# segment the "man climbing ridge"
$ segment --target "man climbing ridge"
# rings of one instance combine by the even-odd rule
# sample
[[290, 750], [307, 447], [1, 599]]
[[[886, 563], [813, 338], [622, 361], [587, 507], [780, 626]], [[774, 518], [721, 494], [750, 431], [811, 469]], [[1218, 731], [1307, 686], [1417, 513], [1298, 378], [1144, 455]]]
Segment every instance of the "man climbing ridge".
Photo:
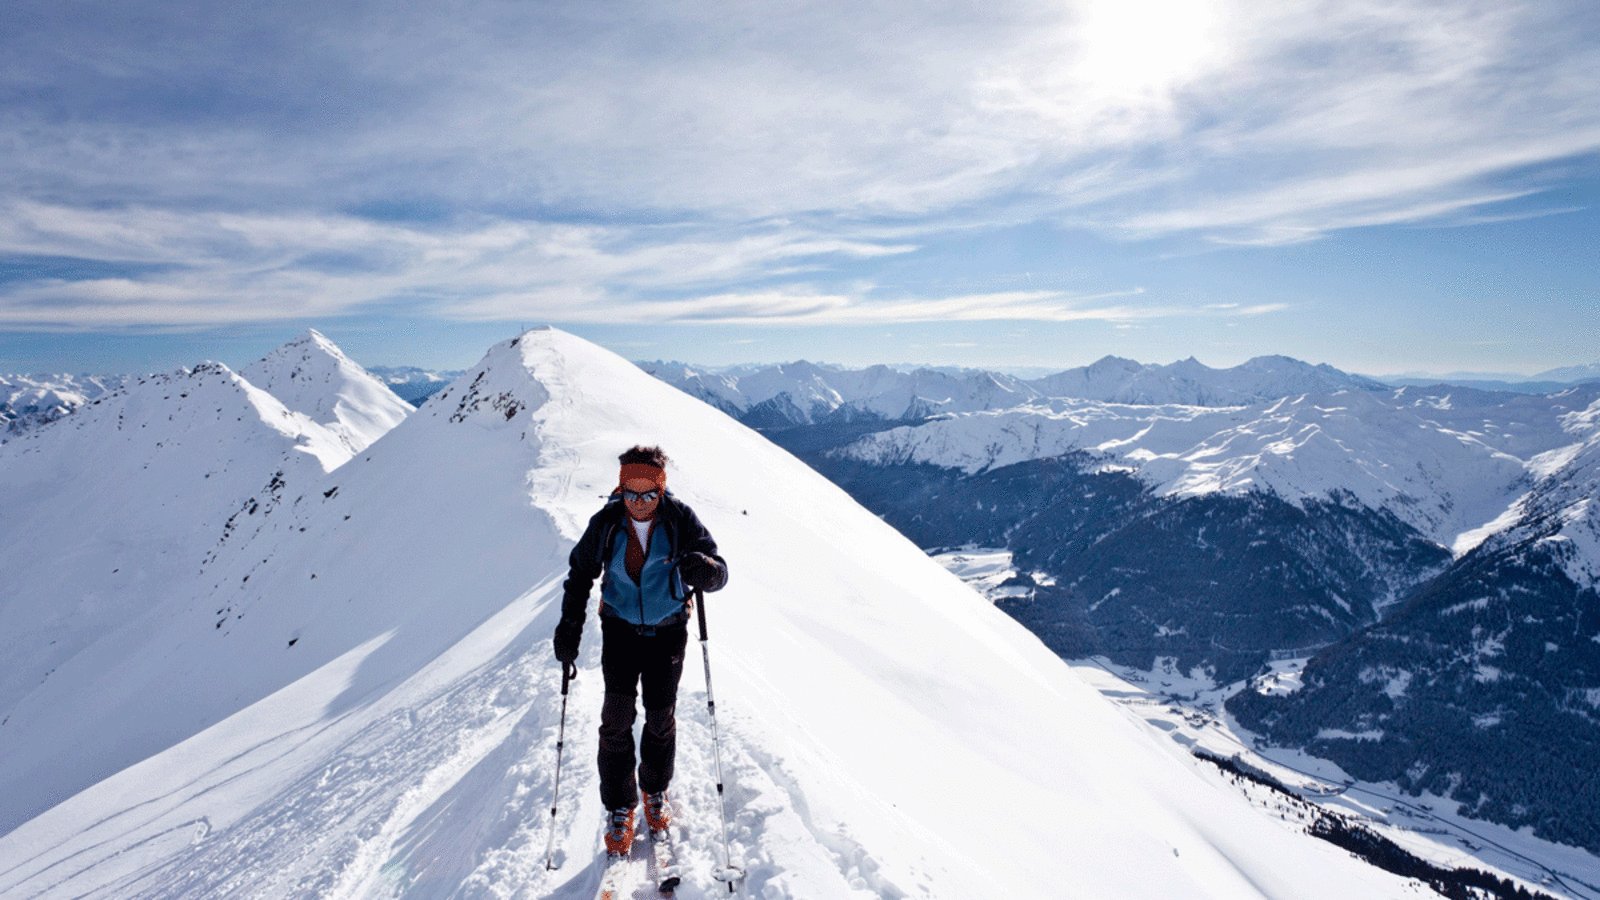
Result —
[[[635, 446], [620, 455], [619, 485], [591, 521], [569, 557], [569, 575], [564, 584], [562, 615], [552, 640], [555, 656], [569, 672], [574, 671], [592, 585], [601, 577], [602, 670], [605, 689], [599, 732], [598, 762], [601, 799], [607, 813], [605, 848], [612, 857], [628, 855], [632, 844], [636, 811], [642, 790], [646, 823], [652, 834], [665, 834], [671, 816], [667, 793], [674, 772], [676, 732], [675, 705], [686, 645], [691, 591], [719, 591], [727, 581], [727, 569], [714, 540], [690, 507], [665, 490], [667, 458], [659, 447]], [[636, 753], [632, 729], [641, 692], [646, 720]]]

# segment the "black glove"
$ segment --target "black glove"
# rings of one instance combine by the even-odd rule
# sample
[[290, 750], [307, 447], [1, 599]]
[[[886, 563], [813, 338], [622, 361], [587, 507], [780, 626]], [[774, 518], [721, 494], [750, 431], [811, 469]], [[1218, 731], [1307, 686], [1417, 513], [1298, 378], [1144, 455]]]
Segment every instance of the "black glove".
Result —
[[556, 627], [553, 640], [554, 657], [566, 667], [576, 662], [578, 655], [582, 632], [582, 625], [563, 619]]
[[690, 588], [705, 591], [715, 591], [721, 587], [724, 579], [722, 569], [714, 559], [702, 552], [694, 551], [685, 556], [679, 565], [680, 577], [684, 584]]

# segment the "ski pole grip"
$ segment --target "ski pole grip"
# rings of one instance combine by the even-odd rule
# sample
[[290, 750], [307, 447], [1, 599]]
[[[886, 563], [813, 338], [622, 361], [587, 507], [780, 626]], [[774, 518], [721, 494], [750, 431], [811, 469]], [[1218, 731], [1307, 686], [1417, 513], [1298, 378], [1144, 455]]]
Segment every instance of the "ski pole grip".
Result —
[[697, 587], [694, 591], [694, 596], [698, 621], [700, 641], [704, 642], [708, 641], [708, 636], [705, 609], [705, 604], [702, 590]]

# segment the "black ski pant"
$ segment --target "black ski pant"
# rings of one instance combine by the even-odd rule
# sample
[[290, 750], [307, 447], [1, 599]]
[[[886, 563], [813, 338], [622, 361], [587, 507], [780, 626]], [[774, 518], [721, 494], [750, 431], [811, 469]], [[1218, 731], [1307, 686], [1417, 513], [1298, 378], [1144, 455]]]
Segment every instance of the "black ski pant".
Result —
[[[601, 798], [606, 809], [631, 808], [637, 803], [640, 790], [654, 794], [666, 790], [674, 773], [676, 732], [675, 705], [687, 640], [687, 627], [685, 623], [645, 630], [617, 619], [603, 618], [602, 670], [605, 688], [599, 733], [598, 763]], [[646, 716], [636, 759], [633, 728], [640, 689]]]

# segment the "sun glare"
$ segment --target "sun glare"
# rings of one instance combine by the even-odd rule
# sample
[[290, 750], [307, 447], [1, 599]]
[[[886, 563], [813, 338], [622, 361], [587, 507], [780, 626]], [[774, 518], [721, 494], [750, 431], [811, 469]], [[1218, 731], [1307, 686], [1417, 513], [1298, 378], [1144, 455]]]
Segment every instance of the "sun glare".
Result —
[[1213, 52], [1217, 9], [1213, 0], [1091, 0], [1085, 6], [1079, 32], [1081, 54], [1075, 67], [1077, 78], [1094, 92], [1107, 95], [1128, 95], [1161, 92], [1199, 73]]

